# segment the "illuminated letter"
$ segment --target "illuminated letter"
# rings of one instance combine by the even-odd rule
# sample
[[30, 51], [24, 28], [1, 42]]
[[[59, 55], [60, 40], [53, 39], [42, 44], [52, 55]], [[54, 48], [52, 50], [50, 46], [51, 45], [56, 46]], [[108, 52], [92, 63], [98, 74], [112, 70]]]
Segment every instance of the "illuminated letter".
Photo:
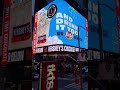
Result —
[[63, 20], [61, 19], [56, 19], [56, 24], [62, 24], [63, 22]]
[[57, 13], [56, 18], [63, 18], [62, 13]]

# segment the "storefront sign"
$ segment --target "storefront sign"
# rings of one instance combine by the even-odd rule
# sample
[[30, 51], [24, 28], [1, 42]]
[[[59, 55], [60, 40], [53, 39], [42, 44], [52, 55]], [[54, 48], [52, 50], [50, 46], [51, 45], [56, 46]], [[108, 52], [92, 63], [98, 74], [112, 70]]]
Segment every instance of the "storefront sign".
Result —
[[[89, 26], [85, 25], [88, 23], [86, 19], [65, 1], [64, 0], [60, 2], [54, 1], [45, 7], [41, 9], [41, 10], [35, 13], [34, 31], [33, 44], [33, 52], [36, 53], [40, 53], [42, 52], [38, 52], [34, 49], [46, 46], [48, 46], [48, 51], [53, 52], [55, 48], [58, 48], [56, 45], [67, 45], [67, 49], [68, 47], [69, 46], [78, 47], [87, 49], [88, 48], [87, 43], [88, 38], [87, 31], [88, 33], [87, 27]], [[71, 47], [69, 52], [74, 51]], [[64, 50], [60, 50], [56, 49], [58, 50], [56, 51], [66, 51]], [[78, 41], [80, 38], [80, 46]], [[51, 46], [49, 45], [54, 45], [55, 47]], [[77, 34], [80, 33], [80, 36]], [[61, 5], [63, 6], [61, 9]], [[73, 14], [74, 12], [74, 16]]]
[[58, 83], [57, 85], [58, 81], [57, 82], [58, 75], [57, 66], [57, 62], [42, 62], [41, 66], [42, 64], [42, 71], [41, 75], [43, 76], [39, 76], [42, 78], [40, 79], [41, 81], [40, 85], [41, 84], [40, 86], [42, 86], [38, 89], [43, 90], [57, 90], [58, 86], [57, 88]]
[[8, 56], [9, 58], [8, 57], [8, 62], [12, 62], [23, 61], [24, 59], [24, 50], [22, 50], [18, 51], [20, 50], [17, 51], [9, 52]]
[[53, 46], [48, 46], [44, 47], [36, 48], [36, 53], [40, 53], [49, 52], [61, 52], [59, 51], [64, 52], [79, 52], [79, 48], [69, 46], [65, 45], [51, 45]]
[[100, 52], [99, 51], [89, 50], [87, 52], [88, 57], [87, 60], [100, 60]]
[[[31, 42], [32, 44], [32, 10], [31, 12], [32, 4], [32, 0], [12, 0], [12, 4], [10, 10], [11, 10], [10, 19], [10, 29], [9, 34], [10, 32], [9, 36], [10, 34], [9, 38], [10, 36], [9, 43], [9, 51], [11, 51], [19, 49], [31, 47], [32, 46]], [[16, 5], [18, 7], [13, 7]], [[29, 2], [26, 2], [27, 1]]]
[[7, 64], [8, 62], [8, 52], [9, 40], [9, 36], [10, 22], [10, 10], [11, 0], [4, 0], [4, 11], [3, 22], [3, 26], [2, 39], [2, 60], [1, 64]]
[[30, 23], [26, 23], [26, 24], [20, 26], [14, 27], [13, 26], [13, 30], [12, 35], [13, 35], [12, 40], [13, 44], [15, 42], [23, 41], [29, 39], [31, 36]]

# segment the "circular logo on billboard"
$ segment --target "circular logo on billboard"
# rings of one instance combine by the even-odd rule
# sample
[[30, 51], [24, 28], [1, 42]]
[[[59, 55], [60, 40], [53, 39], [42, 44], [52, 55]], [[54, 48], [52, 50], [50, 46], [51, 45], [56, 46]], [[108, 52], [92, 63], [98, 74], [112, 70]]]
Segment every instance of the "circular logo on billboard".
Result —
[[57, 10], [57, 6], [54, 4], [52, 4], [49, 8], [47, 12], [47, 17], [50, 18], [51, 18], [56, 14]]
[[68, 31], [68, 33], [67, 31], [65, 35], [66, 37], [66, 38], [70, 40], [71, 38], [72, 40], [73, 36], [72, 32]]

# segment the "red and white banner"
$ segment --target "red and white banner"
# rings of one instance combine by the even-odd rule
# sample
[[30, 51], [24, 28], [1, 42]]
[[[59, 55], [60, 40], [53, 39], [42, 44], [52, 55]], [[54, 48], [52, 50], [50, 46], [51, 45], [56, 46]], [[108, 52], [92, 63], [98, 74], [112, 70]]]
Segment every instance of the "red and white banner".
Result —
[[11, 0], [4, 0], [4, 11], [3, 22], [3, 26], [2, 39], [2, 59], [1, 64], [4, 65], [8, 63], [8, 51], [9, 41], [9, 37], [10, 23], [10, 10]]
[[120, 1], [118, 0], [116, 0], [116, 6], [117, 4], [116, 8], [117, 20], [117, 24], [118, 36], [119, 49], [119, 53], [120, 51]]
[[57, 85], [58, 81], [58, 78], [57, 80], [58, 76], [57, 63], [58, 62], [42, 62], [41, 66], [42, 64], [42, 68], [41, 75], [43, 75], [39, 77], [41, 77], [40, 82], [41, 80], [40, 86], [42, 87], [38, 87], [41, 89], [39, 90], [58, 90], [58, 83]]
[[38, 13], [36, 13], [34, 18], [35, 22], [34, 20], [34, 25], [33, 38], [33, 43], [32, 41], [33, 46], [32, 44], [33, 54], [37, 53], [36, 52], [36, 46], [37, 34], [37, 22], [38, 18], [36, 17], [38, 17]]
[[10, 10], [10, 29], [9, 34], [10, 32], [9, 36], [10, 40], [9, 38], [9, 49], [7, 50], [11, 51], [20, 49], [32, 47], [32, 43], [31, 45], [32, 39], [32, 10], [31, 12], [32, 5], [32, 1], [30, 0], [28, 1], [30, 2], [25, 2], [29, 0], [13, 0], [12, 0], [12, 4]]

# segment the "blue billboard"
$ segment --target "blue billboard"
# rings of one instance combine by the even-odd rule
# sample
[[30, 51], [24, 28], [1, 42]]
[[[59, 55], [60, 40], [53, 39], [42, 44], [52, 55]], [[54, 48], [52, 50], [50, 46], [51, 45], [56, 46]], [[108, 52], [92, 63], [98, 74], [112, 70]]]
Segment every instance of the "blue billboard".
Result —
[[99, 34], [98, 27], [99, 29], [98, 25], [99, 21], [98, 23], [98, 0], [88, 0], [88, 30], [89, 28], [88, 33], [88, 47], [90, 48], [99, 49], [100, 45], [99, 47], [100, 44], [99, 43]]
[[109, 2], [104, 0], [102, 0], [101, 3], [102, 4], [100, 10], [101, 8], [101, 18], [102, 16], [101, 20], [102, 18], [101, 22], [102, 20], [101, 26], [102, 24], [102, 30], [103, 34], [102, 32], [103, 44], [103, 50], [106, 51], [117, 53], [118, 53], [119, 50], [118, 45], [118, 38], [117, 23], [117, 19], [116, 15], [117, 17], [116, 12], [116, 1], [114, 0], [110, 0]]
[[91, 48], [95, 49], [100, 50], [100, 43], [99, 28], [98, 30], [99, 26], [98, 10], [98, 3], [99, 1], [100, 9], [100, 13], [99, 11], [101, 18], [101, 22], [102, 38], [102, 43], [103, 51], [111, 52], [116, 53], [118, 53], [118, 37], [117, 24], [116, 11], [115, 7], [116, 9], [116, 1], [114, 0], [106, 1], [108, 0], [89, 0], [88, 3], [88, 20], [89, 24], [88, 41], [88, 47]]
[[[85, 17], [84, 17], [77, 11], [65, 1], [64, 0], [60, 1], [56, 0], [52, 2], [45, 7], [43, 8], [39, 11], [35, 13], [35, 20], [34, 24], [35, 28], [34, 35], [34, 47], [38, 48], [42, 47], [54, 45], [64, 45], [69, 46], [69, 50], [71, 46], [72, 47], [87, 49], [88, 48], [87, 39], [88, 41], [87, 25], [87, 21]], [[63, 46], [59, 47], [62, 49], [62, 48], [64, 49], [64, 47]], [[51, 47], [54, 48], [59, 48], [58, 46], [56, 47]], [[74, 53], [77, 50], [73, 50]], [[37, 49], [38, 53], [40, 51]], [[56, 49], [52, 50], [54, 51], [55, 50], [56, 52]], [[60, 50], [63, 51], [65, 51], [64, 50]], [[49, 46], [48, 49], [49, 51]]]

